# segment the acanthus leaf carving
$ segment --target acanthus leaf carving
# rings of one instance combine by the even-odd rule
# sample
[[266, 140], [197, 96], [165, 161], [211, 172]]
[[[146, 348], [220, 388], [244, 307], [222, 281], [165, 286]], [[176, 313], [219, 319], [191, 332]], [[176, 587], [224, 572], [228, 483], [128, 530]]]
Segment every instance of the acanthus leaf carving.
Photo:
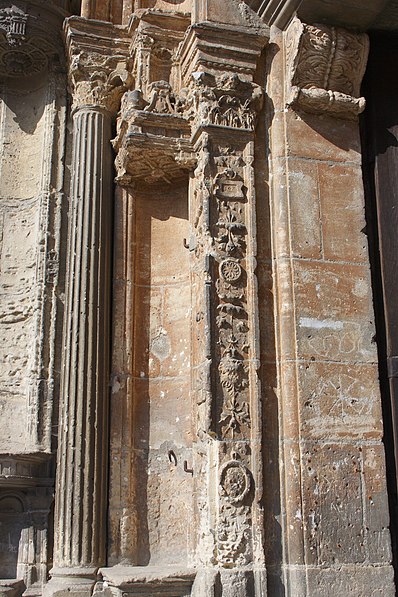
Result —
[[359, 34], [342, 29], [323, 25], [308, 25], [295, 18], [286, 32], [286, 43], [288, 70], [288, 105], [294, 108], [315, 113], [327, 112], [339, 117], [348, 118], [354, 118], [365, 109], [365, 99], [360, 96], [360, 87], [366, 66], [369, 47], [369, 41], [366, 34]]
[[76, 109], [85, 106], [98, 106], [112, 113], [116, 113], [119, 107], [121, 96], [131, 83], [132, 79], [131, 75], [126, 68], [126, 58], [122, 55], [116, 55], [105, 59], [102, 57], [91, 54], [89, 55], [85, 52], [79, 52], [71, 58], [69, 73], [73, 97], [73, 107]]
[[[113, 115], [119, 110], [122, 94], [133, 85], [128, 50], [127, 32], [107, 22], [97, 21], [93, 32], [93, 24], [86, 20], [79, 17], [71, 17], [66, 20], [64, 25], [68, 59], [68, 72], [74, 110], [87, 106], [99, 108]], [[111, 48], [117, 48], [117, 52], [112, 51]]]

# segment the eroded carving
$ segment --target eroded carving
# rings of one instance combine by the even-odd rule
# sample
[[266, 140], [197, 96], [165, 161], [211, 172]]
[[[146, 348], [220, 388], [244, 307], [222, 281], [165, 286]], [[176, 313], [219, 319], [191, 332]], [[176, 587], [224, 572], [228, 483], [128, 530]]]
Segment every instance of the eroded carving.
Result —
[[37, 18], [25, 13], [18, 7], [14, 6], [5, 8], [0, 11], [0, 74], [6, 77], [15, 78], [37, 75], [47, 70], [51, 57], [58, 53], [59, 48], [52, 37], [52, 31], [47, 32], [44, 27]]
[[[101, 22], [97, 23], [97, 31], [93, 34], [92, 30], [86, 21], [75, 17], [68, 19], [65, 26], [67, 47], [69, 58], [69, 78], [73, 99], [73, 110], [87, 106], [99, 107], [113, 115], [119, 110], [121, 95], [132, 85], [132, 77], [128, 67], [128, 47], [126, 41], [122, 36], [127, 34], [122, 30], [117, 29], [109, 23]], [[118, 47], [118, 52], [110, 51], [110, 47]]]
[[289, 77], [288, 104], [294, 108], [316, 113], [321, 112], [329, 112], [338, 116], [348, 118], [355, 117], [365, 109], [365, 99], [360, 96], [360, 86], [365, 69], [368, 55], [369, 43], [367, 35], [354, 33], [343, 29], [331, 27], [324, 25], [309, 25], [302, 23], [296, 17], [289, 28], [286, 35], [286, 42]]
[[0, 10], [0, 31], [5, 32], [7, 40], [10, 46], [20, 45], [25, 40], [26, 26], [28, 15], [24, 13], [21, 9], [16, 6], [12, 6]]
[[256, 115], [262, 104], [262, 91], [259, 86], [245, 81], [236, 73], [224, 75], [217, 77], [201, 71], [192, 74], [190, 86], [182, 91], [182, 96], [185, 103], [185, 116], [196, 125], [213, 125], [254, 130]]
[[124, 91], [131, 81], [131, 76], [125, 68], [126, 62], [125, 57], [118, 55], [107, 58], [98, 57], [98, 63], [92, 54], [88, 54], [84, 52], [78, 52], [73, 57], [70, 63], [69, 75], [73, 91], [73, 104], [75, 109], [85, 106], [98, 106], [110, 112], [115, 113], [118, 109], [121, 97]]

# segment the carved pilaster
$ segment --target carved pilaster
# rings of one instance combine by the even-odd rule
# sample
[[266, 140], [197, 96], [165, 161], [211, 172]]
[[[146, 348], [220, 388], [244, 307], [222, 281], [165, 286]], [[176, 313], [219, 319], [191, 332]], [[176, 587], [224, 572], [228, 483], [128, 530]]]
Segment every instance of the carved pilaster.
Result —
[[[205, 566], [220, 566], [221, 582], [226, 595], [233, 597], [241, 584], [249, 595], [254, 579], [251, 568], [261, 569], [265, 575], [262, 550], [261, 477], [259, 432], [260, 428], [259, 407], [258, 357], [256, 346], [257, 295], [254, 271], [255, 237], [251, 216], [255, 203], [252, 164], [253, 141], [251, 132], [237, 128], [235, 133], [229, 128], [214, 124], [202, 131], [198, 140], [200, 156], [191, 186], [192, 239], [192, 265], [194, 358], [192, 388], [197, 416], [197, 461], [198, 523], [201, 530], [197, 558]], [[258, 595], [265, 595], [265, 584]]]
[[316, 113], [328, 113], [337, 117], [349, 119], [354, 118], [365, 109], [365, 99], [360, 96], [360, 87], [366, 66], [369, 46], [369, 41], [366, 34], [358, 34], [342, 29], [320, 25], [308, 25], [303, 23], [298, 19], [294, 19], [286, 34], [286, 53], [288, 73], [287, 82], [287, 102], [293, 109]]
[[[266, 595], [262, 529], [261, 417], [259, 383], [257, 372], [259, 362], [257, 332], [257, 294], [255, 270], [256, 239], [254, 175], [254, 131], [257, 114], [262, 104], [262, 93], [258, 86], [232, 73], [217, 75], [194, 73], [187, 98], [185, 113], [191, 121], [195, 151], [199, 162], [191, 179], [190, 191], [193, 325], [193, 348], [192, 391], [196, 416], [196, 456], [197, 510], [199, 534], [197, 561], [204, 568], [215, 567], [225, 595], [231, 597], [242, 594]], [[194, 594], [201, 595], [216, 581], [200, 571], [194, 585]]]

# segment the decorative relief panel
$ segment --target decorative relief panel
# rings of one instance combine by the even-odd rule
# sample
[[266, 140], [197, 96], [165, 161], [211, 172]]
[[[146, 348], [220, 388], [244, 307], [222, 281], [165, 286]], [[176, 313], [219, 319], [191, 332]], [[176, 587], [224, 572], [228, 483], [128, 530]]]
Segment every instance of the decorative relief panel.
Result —
[[289, 27], [286, 34], [286, 44], [289, 86], [288, 93], [288, 104], [294, 108], [310, 112], [328, 112], [344, 118], [354, 118], [365, 109], [365, 99], [360, 96], [360, 86], [366, 66], [369, 47], [369, 41], [366, 34], [358, 34], [342, 29], [320, 25], [308, 25], [295, 18]]
[[216, 524], [216, 539], [211, 558], [226, 568], [251, 564], [253, 535], [251, 506], [253, 485], [251, 469], [250, 449], [252, 424], [250, 416], [253, 378], [251, 341], [253, 312], [249, 313], [248, 296], [251, 292], [247, 257], [252, 248], [248, 243], [247, 213], [248, 203], [244, 153], [248, 139], [229, 137], [234, 145], [233, 155], [228, 155], [217, 127], [207, 127], [202, 137], [202, 146], [194, 181], [193, 204], [196, 216], [193, 222], [195, 233], [192, 274], [194, 292], [200, 297], [194, 322], [198, 329], [197, 366], [200, 382], [194, 376], [193, 387], [197, 402], [199, 438], [211, 437], [218, 440], [217, 446], [219, 497], [217, 501]]

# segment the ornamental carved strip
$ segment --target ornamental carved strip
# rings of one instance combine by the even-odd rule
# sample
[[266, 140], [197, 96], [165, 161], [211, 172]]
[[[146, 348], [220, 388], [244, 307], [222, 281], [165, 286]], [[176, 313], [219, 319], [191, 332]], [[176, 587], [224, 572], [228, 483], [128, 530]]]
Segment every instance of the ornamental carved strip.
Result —
[[369, 41], [367, 35], [354, 33], [341, 28], [329, 27], [325, 25], [308, 25], [295, 18], [286, 32], [286, 54], [288, 69], [288, 102], [292, 107], [301, 109], [311, 112], [320, 112], [324, 111], [348, 118], [354, 117], [365, 109], [365, 99], [360, 97], [360, 87], [366, 66], [369, 47]]
[[[227, 568], [246, 566], [254, 562], [254, 546], [253, 504], [256, 486], [260, 484], [261, 472], [256, 469], [252, 441], [258, 425], [257, 406], [259, 401], [255, 333], [256, 307], [254, 264], [253, 258], [255, 238], [251, 217], [255, 204], [253, 177], [253, 126], [247, 126], [243, 120], [240, 127], [209, 122], [213, 97], [219, 93], [219, 88], [205, 93], [200, 89], [198, 112], [204, 120], [198, 153], [198, 164], [192, 180], [191, 205], [193, 236], [191, 240], [193, 258], [192, 279], [194, 314], [194, 342], [196, 346], [194, 363], [193, 392], [196, 399], [198, 437], [206, 443], [206, 436], [215, 440], [213, 457], [217, 465], [218, 475], [210, 484], [219, 487], [215, 513], [209, 515], [211, 522], [206, 533], [208, 501], [198, 490], [202, 536], [212, 537], [213, 544], [209, 546], [210, 562]], [[244, 101], [236, 101], [235, 106], [244, 106]], [[202, 461], [198, 469], [207, 470]], [[203, 460], [207, 451], [203, 448]], [[210, 462], [207, 469], [213, 470]]]

